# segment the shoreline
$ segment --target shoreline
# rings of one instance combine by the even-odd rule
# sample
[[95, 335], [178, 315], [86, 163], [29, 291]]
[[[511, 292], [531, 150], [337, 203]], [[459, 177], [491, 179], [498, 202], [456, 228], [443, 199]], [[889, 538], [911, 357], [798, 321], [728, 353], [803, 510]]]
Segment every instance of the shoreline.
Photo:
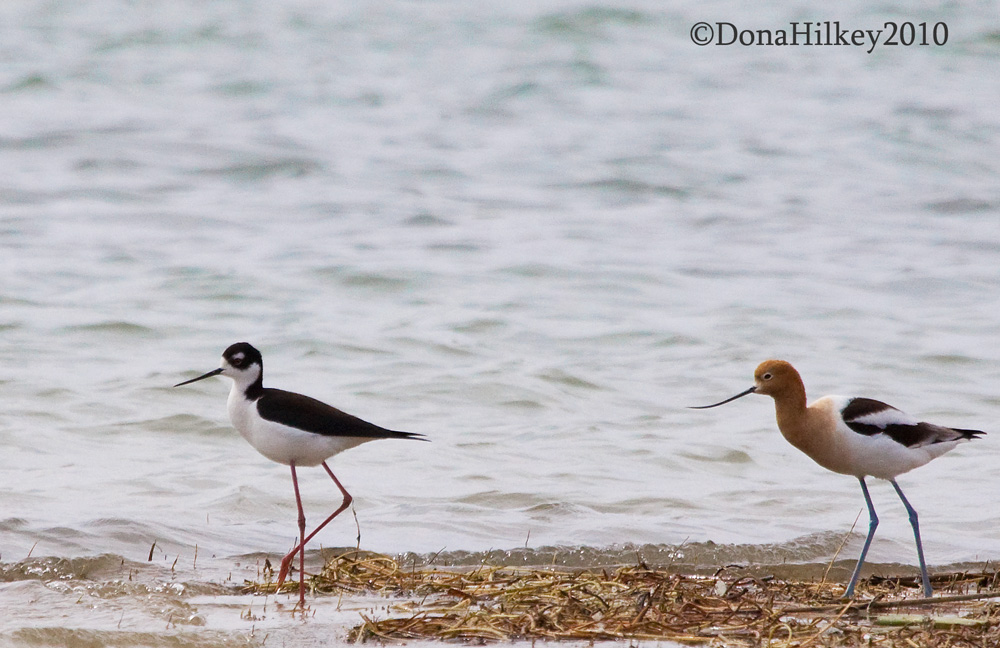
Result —
[[[896, 646], [991, 645], [1000, 642], [1000, 576], [990, 562], [931, 567], [936, 600], [921, 600], [916, 566], [879, 563], [867, 565], [853, 607], [840, 599], [854, 560], [776, 564], [751, 563], [710, 565], [636, 560], [629, 564], [523, 566], [526, 552], [496, 551], [422, 555], [423, 565], [410, 554], [391, 556], [350, 548], [307, 551], [307, 612], [296, 611], [297, 579], [275, 592], [266, 566], [281, 557], [261, 552], [237, 556], [164, 557], [135, 562], [113, 554], [76, 558], [36, 557], [0, 565], [0, 602], [9, 612], [0, 623], [0, 636], [14, 646], [167, 645], [206, 648], [234, 645], [328, 646], [363, 640], [436, 647], [445, 641], [526, 645], [542, 640], [569, 645], [623, 646], [632, 644], [733, 646], [860, 645]], [[565, 548], [565, 556], [581, 557], [580, 548]]]
[[[861, 580], [854, 600], [842, 600], [843, 582], [826, 578], [796, 579], [777, 575], [784, 567], [723, 565], [710, 574], [691, 574], [675, 568], [656, 568], [641, 562], [631, 566], [574, 568], [554, 566], [531, 567], [495, 565], [435, 567], [404, 566], [389, 556], [349, 549], [331, 558], [320, 573], [307, 580], [314, 600], [321, 592], [378, 595], [395, 600], [376, 615], [361, 614], [362, 622], [348, 630], [347, 641], [407, 642], [416, 640], [476, 642], [561, 641], [663, 641], [684, 644], [755, 646], [767, 637], [768, 645], [795, 646], [822, 640], [823, 645], [854, 646], [875, 639], [877, 645], [964, 645], [983, 645], [1000, 640], [1000, 572], [985, 564], [977, 571], [936, 572], [932, 578], [936, 596], [922, 598], [918, 573], [894, 577], [870, 576]], [[270, 583], [251, 583], [245, 591], [274, 592]], [[285, 583], [281, 591], [295, 590], [297, 583]]]

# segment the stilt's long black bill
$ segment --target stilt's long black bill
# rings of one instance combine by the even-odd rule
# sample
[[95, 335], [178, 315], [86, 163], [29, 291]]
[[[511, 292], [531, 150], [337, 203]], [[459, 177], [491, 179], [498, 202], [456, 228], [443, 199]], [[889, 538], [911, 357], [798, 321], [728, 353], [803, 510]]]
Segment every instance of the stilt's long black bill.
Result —
[[224, 370], [222, 368], [218, 368], [198, 377], [174, 385], [174, 387], [185, 385], [218, 375]]
[[734, 396], [717, 403], [711, 405], [701, 406], [697, 406], [689, 407], [689, 409], [704, 409], [713, 408], [730, 402], [752, 393], [756, 391], [756, 385]]

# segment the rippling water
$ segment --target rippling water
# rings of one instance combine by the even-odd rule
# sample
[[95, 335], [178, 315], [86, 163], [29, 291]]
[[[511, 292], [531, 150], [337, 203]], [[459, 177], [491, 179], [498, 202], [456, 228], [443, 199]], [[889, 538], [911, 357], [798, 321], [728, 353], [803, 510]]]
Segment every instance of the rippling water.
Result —
[[[855, 480], [824, 472], [779, 437], [769, 399], [745, 399], [709, 413], [686, 410], [746, 389], [759, 360], [786, 357], [802, 371], [810, 395], [861, 392], [942, 424], [992, 430], [1000, 404], [1000, 185], [996, 2], [898, 16], [857, 1], [831, 15], [718, 3], [387, 3], [365, 6], [245, 1], [241, 3], [9, 3], [0, 8], [0, 474], [0, 599], [7, 610], [0, 633], [22, 645], [232, 645], [232, 641], [320, 645], [384, 600], [316, 601], [316, 616], [304, 624], [232, 589], [290, 546], [296, 532], [289, 474], [256, 454], [227, 423], [224, 378], [173, 390], [173, 383], [213, 368], [229, 343], [247, 339], [263, 350], [267, 384], [310, 394], [387, 427], [426, 433], [433, 443], [378, 442], [336, 457], [332, 466], [353, 494], [363, 548], [459, 564], [493, 559], [525, 563], [613, 564], [641, 558], [698, 569], [730, 562], [826, 566], [864, 505]], [[920, 515], [929, 563], [939, 566], [1000, 556], [997, 445], [991, 435], [900, 479]], [[904, 19], [948, 22], [951, 40], [943, 48], [698, 48], [687, 39], [697, 20], [726, 20], [757, 29], [803, 20], [844, 20], [863, 28]], [[872, 486], [882, 519], [872, 563], [915, 563], [909, 526], [891, 488]], [[339, 500], [324, 473], [301, 471], [307, 515], [319, 521]], [[353, 546], [359, 531], [348, 515], [317, 537], [324, 546]], [[840, 559], [848, 569], [861, 543], [857, 530]]]

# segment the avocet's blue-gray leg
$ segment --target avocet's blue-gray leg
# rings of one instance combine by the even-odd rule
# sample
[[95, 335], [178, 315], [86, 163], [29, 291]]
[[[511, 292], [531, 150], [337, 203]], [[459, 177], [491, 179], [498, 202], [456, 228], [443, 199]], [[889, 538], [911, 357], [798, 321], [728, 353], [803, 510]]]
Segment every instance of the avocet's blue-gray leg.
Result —
[[853, 597], [856, 584], [859, 578], [861, 569], [863, 565], [868, 551], [879, 522], [878, 518], [871, 499], [864, 477], [860, 477], [859, 480], [866, 502], [868, 508], [870, 520], [868, 534], [855, 569], [848, 586], [844, 594], [844, 598], [849, 598]]
[[933, 592], [930, 583], [923, 552], [918, 523], [918, 516], [916, 512], [910, 504], [895, 480], [890, 480], [908, 513], [910, 523], [914, 534], [920, 567], [921, 568], [922, 580], [925, 597], [930, 598]]

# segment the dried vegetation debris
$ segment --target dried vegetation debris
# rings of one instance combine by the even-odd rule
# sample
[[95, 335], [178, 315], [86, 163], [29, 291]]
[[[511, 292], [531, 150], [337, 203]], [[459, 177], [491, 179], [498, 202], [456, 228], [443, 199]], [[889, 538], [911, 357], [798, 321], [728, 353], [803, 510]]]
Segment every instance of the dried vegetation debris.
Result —
[[[385, 618], [362, 615], [362, 623], [350, 630], [349, 640], [395, 642], [422, 638], [478, 643], [518, 640], [658, 640], [726, 647], [861, 646], [976, 647], [1000, 646], [1000, 572], [985, 567], [980, 573], [951, 573], [934, 577], [935, 598], [919, 599], [919, 584], [915, 578], [870, 578], [858, 585], [859, 597], [852, 602], [841, 599], [843, 585], [824, 581], [804, 582], [749, 575], [741, 568], [727, 567], [710, 576], [686, 575], [638, 564], [624, 567], [585, 569], [508, 567], [485, 565], [472, 568], [405, 567], [389, 556], [349, 550], [329, 560], [321, 573], [309, 579], [313, 592], [377, 593], [399, 599]], [[273, 591], [273, 584], [251, 584], [256, 591]]]

